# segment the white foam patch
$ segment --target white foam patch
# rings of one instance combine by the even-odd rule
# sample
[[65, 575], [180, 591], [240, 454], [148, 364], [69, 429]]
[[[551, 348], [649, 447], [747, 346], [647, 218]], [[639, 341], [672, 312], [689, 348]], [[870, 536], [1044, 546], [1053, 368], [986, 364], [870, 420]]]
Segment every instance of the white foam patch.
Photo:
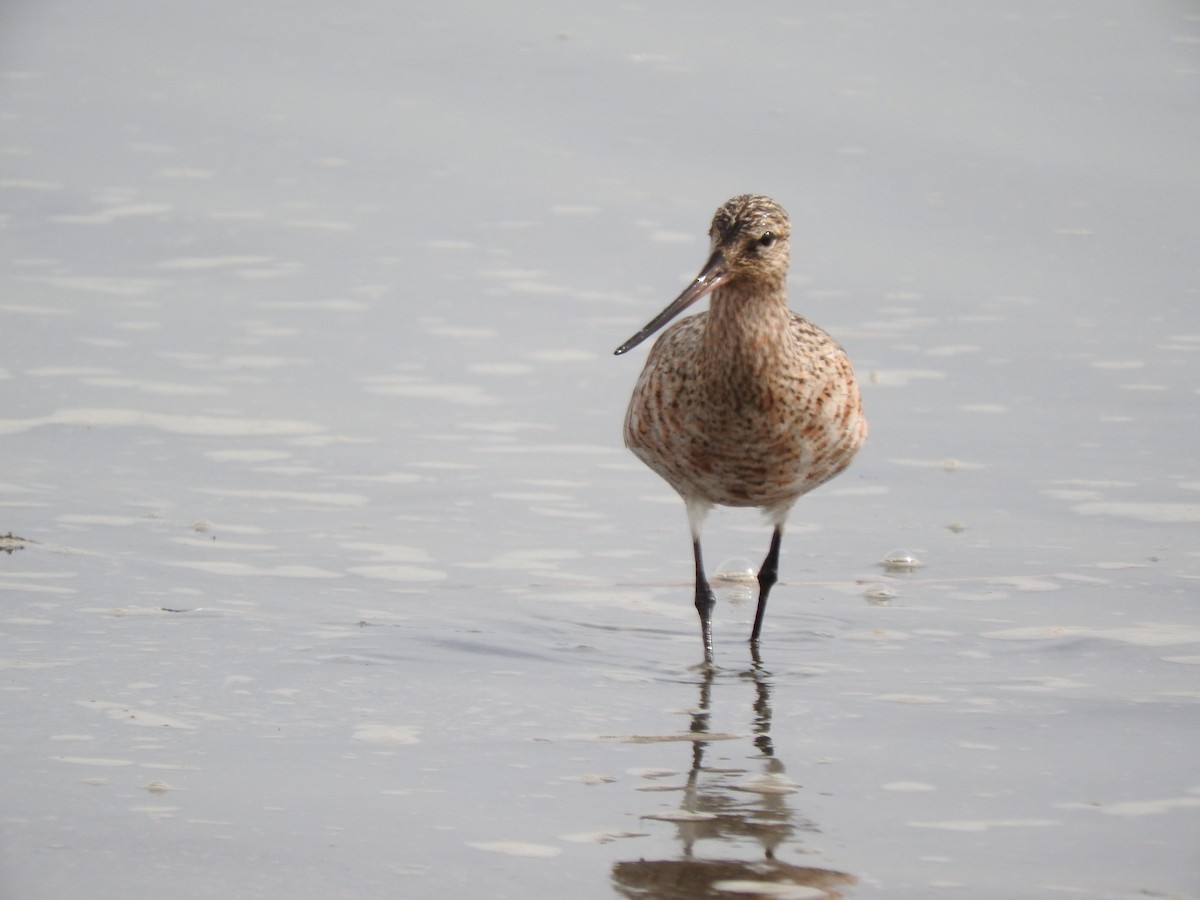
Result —
[[198, 561], [166, 562], [165, 565], [207, 572], [213, 574], [241, 577], [254, 576], [263, 576], [285, 578], [329, 579], [344, 577], [340, 573], [314, 567], [299, 565], [257, 566], [233, 561], [223, 560], [206, 562]]
[[1073, 487], [1096, 488], [1126, 488], [1137, 487], [1137, 483], [1129, 481], [1122, 481], [1103, 479], [1064, 479], [1048, 482], [1052, 484], [1060, 484]]
[[156, 713], [134, 708], [118, 703], [103, 701], [87, 700], [89, 701], [77, 701], [77, 705], [105, 712], [109, 718], [121, 723], [134, 726], [158, 728], [165, 727], [188, 730], [192, 730], [196, 727], [188, 722]]
[[1063, 691], [1090, 687], [1089, 683], [1053, 676], [1030, 676], [1016, 679], [1013, 683], [997, 685], [998, 690], [1056, 693]]
[[373, 438], [359, 437], [352, 437], [347, 435], [329, 434], [317, 434], [293, 438], [288, 442], [298, 446], [315, 447], [324, 447], [333, 445], [354, 444], [368, 444], [377, 442]]
[[[654, 734], [604, 735], [575, 735], [568, 738], [574, 740], [596, 740], [607, 743], [649, 744], [681, 742], [687, 743], [735, 740], [745, 736], [726, 732], [682, 732], [678, 733]], [[648, 682], [653, 679], [635, 676], [629, 679], [613, 678], [618, 681]], [[715, 815], [704, 814], [709, 818], [715, 818]], [[688, 812], [683, 815], [694, 815]]]
[[530, 550], [517, 550], [494, 557], [487, 561], [475, 563], [465, 563], [463, 567], [520, 571], [542, 571], [555, 568], [555, 562], [579, 559], [581, 555], [577, 550], [534, 549]]
[[272, 462], [290, 458], [292, 454], [286, 451], [259, 449], [231, 449], [227, 450], [216, 450], [204, 452], [204, 456], [218, 462]]
[[225, 522], [215, 523], [204, 519], [196, 521], [192, 525], [193, 530], [199, 532], [210, 532], [218, 529], [224, 533], [260, 535], [267, 530], [260, 526], [254, 525], [233, 524]]
[[388, 472], [376, 475], [344, 475], [334, 476], [335, 480], [356, 483], [387, 484], [410, 484], [419, 482], [423, 480], [420, 476], [411, 473], [393, 472]]
[[67, 514], [56, 517], [56, 521], [64, 524], [79, 525], [93, 525], [126, 526], [146, 523], [153, 520], [142, 517], [96, 514]]
[[558, 776], [557, 780], [568, 782], [573, 782], [593, 786], [605, 784], [614, 783], [618, 780], [615, 776], [607, 775], [596, 773], [585, 773], [578, 775], [566, 775]]
[[230, 390], [227, 386], [177, 383], [157, 381], [147, 381], [135, 379], [105, 376], [107, 377], [84, 377], [81, 382], [89, 386], [108, 388], [130, 389], [149, 394], [193, 396], [227, 394]]
[[1144, 503], [1111, 501], [1084, 503], [1072, 507], [1075, 512], [1085, 515], [1103, 515], [1120, 517], [1148, 523], [1160, 523], [1175, 524], [1200, 523], [1200, 505], [1184, 503]]
[[[270, 551], [279, 549], [276, 545], [260, 543], [241, 543], [222, 538], [219, 549], [223, 552], [236, 552], [240, 553]], [[174, 537], [171, 542], [188, 546], [210, 548], [214, 547], [213, 538], [209, 537]], [[215, 528], [205, 528], [204, 532], [212, 532]]]
[[374, 554], [371, 558], [379, 561], [402, 562], [427, 562], [431, 560], [427, 551], [422, 548], [406, 545], [399, 545], [353, 542], [343, 542], [338, 545], [346, 549], [365, 551]]
[[905, 387], [917, 380], [935, 380], [947, 377], [945, 372], [935, 370], [913, 369], [895, 369], [891, 370], [873, 370], [866, 381], [871, 385], [889, 387]]
[[775, 898], [775, 900], [822, 900], [822, 898], [830, 898], [831, 894], [820, 888], [794, 884], [769, 882], [750, 880], [729, 879], [713, 882], [712, 887], [716, 890], [724, 893], [748, 895], [758, 898]]
[[[149, 617], [164, 617], [174, 614], [159, 606], [123, 606], [106, 608], [88, 607], [81, 607], [80, 612], [120, 618], [148, 616]], [[190, 591], [184, 592], [175, 592], [195, 596], [195, 592]], [[197, 608], [188, 612], [199, 611]]]
[[176, 258], [163, 261], [157, 264], [157, 268], [165, 269], [188, 270], [238, 267], [259, 265], [274, 262], [274, 258], [267, 256], [223, 256], [221, 257], [192, 257]]
[[939, 468], [946, 471], [969, 470], [977, 470], [987, 468], [984, 464], [968, 462], [953, 458], [931, 459], [897, 458], [889, 458], [887, 462], [894, 465], [922, 468]]
[[649, 835], [645, 832], [632, 832], [613, 829], [615, 830], [602, 830], [591, 832], [583, 832], [561, 835], [559, 839], [566, 842], [575, 843], [586, 843], [607, 844], [619, 839], [644, 837]]
[[1018, 590], [1026, 592], [1045, 592], [1061, 590], [1061, 585], [1051, 580], [1035, 576], [1006, 576], [998, 578], [988, 579], [994, 583], [1010, 586]]
[[834, 495], [839, 496], [877, 496], [889, 494], [891, 490], [887, 485], [862, 485], [857, 486], [827, 489], [824, 492], [826, 496]]
[[259, 308], [275, 310], [296, 311], [312, 310], [342, 312], [360, 312], [370, 309], [370, 305], [362, 301], [345, 298], [328, 298], [330, 299], [307, 301], [294, 300], [284, 301], [263, 301], [256, 304]]
[[497, 492], [490, 495], [495, 499], [524, 503], [546, 503], [570, 501], [574, 499], [571, 495], [542, 492]]
[[112, 375], [116, 371], [110, 368], [73, 366], [41, 366], [25, 370], [24, 375], [36, 377], [79, 377]]
[[428, 583], [446, 579], [448, 575], [444, 571], [422, 567], [399, 565], [351, 566], [347, 572], [364, 577], [391, 581]]
[[293, 365], [310, 365], [310, 360], [294, 358], [264, 355], [240, 355], [221, 358], [220, 363], [223, 368], [240, 370], [249, 369], [265, 370], [282, 368]]
[[123, 204], [109, 207], [95, 213], [79, 214], [68, 214], [56, 215], [49, 217], [51, 221], [62, 223], [77, 224], [89, 224], [106, 225], [121, 219], [161, 215], [171, 211], [172, 206], [161, 204]]
[[1200, 796], [1184, 796], [1142, 801], [1128, 801], [1109, 804], [1099, 803], [1085, 803], [1073, 802], [1056, 804], [1056, 808], [1075, 810], [1088, 810], [1114, 816], [1138, 817], [1150, 815], [1162, 815], [1176, 810], [1200, 808]]
[[587, 454], [610, 455], [622, 452], [615, 447], [603, 445], [569, 444], [557, 444], [531, 445], [507, 445], [481, 448], [481, 452], [498, 453], [545, 454], [549, 455], [570, 454]]
[[236, 497], [268, 501], [289, 501], [308, 505], [349, 508], [365, 506], [369, 499], [364, 495], [338, 492], [314, 492], [256, 489], [202, 489], [204, 493], [217, 496]]
[[799, 785], [784, 775], [773, 773], [750, 778], [733, 787], [734, 790], [760, 794], [765, 796], [776, 795], [784, 795], [797, 792]]
[[687, 823], [715, 821], [719, 816], [715, 813], [696, 812], [685, 810], [680, 810], [644, 815], [641, 818], [661, 821]]
[[206, 214], [207, 218], [218, 220], [254, 220], [267, 218], [267, 212], [260, 210], [241, 209], [243, 210], [232, 209], [230, 210], [215, 210]]
[[154, 174], [158, 177], [180, 180], [207, 180], [217, 176], [214, 171], [200, 168], [184, 166], [180, 167], [159, 168]]
[[391, 725], [379, 723], [365, 723], [356, 727], [352, 737], [356, 740], [380, 744], [413, 745], [420, 743], [419, 735], [421, 730], [415, 726], [397, 725]]
[[981, 636], [1004, 640], [1050, 640], [1077, 637], [1097, 638], [1144, 646], [1164, 646], [1200, 642], [1200, 629], [1186, 626], [1161, 623], [1140, 623], [1129, 627], [1109, 628], [1063, 625], [1032, 626], [988, 632]]
[[997, 828], [1039, 828], [1059, 826], [1061, 822], [1057, 820], [1043, 819], [1003, 819], [999, 820], [952, 820], [930, 821], [911, 821], [907, 823], [909, 827], [962, 832], [982, 832]]
[[[29, 660], [20, 659], [0, 658], [0, 670], [33, 670], [62, 667], [69, 664], [64, 662], [37, 662]], [[16, 624], [11, 620], [5, 620], [7, 624]], [[48, 622], [44, 624], [52, 624], [54, 623]]]
[[67, 315], [67, 310], [48, 306], [36, 306], [14, 303], [0, 304], [0, 311], [7, 314], [49, 317]]
[[1100, 492], [1096, 490], [1078, 489], [1046, 489], [1038, 492], [1042, 495], [1054, 499], [1066, 501], [1079, 501], [1094, 500], [1102, 496]]
[[19, 189], [45, 191], [56, 191], [61, 190], [65, 187], [62, 183], [30, 179], [0, 179], [0, 189]]
[[933, 695], [901, 694], [883, 694], [876, 695], [874, 699], [888, 702], [912, 705], [924, 705], [939, 704], [947, 702], [944, 698]]
[[447, 238], [437, 239], [431, 239], [424, 241], [425, 245], [431, 249], [440, 250], [473, 250], [477, 245], [472, 242], [464, 240]]
[[283, 224], [287, 227], [332, 231], [345, 231], [354, 230], [355, 226], [351, 223], [339, 220], [291, 219], [293, 220], [285, 220]]
[[1008, 407], [998, 404], [978, 403], [976, 404], [963, 404], [958, 407], [961, 411], [990, 414], [1000, 414], [1009, 412]]
[[463, 422], [458, 425], [463, 429], [498, 434], [514, 434], [524, 431], [553, 431], [554, 427], [546, 424], [512, 421], [491, 421], [489, 422]]
[[[78, 593], [77, 589], [22, 580], [12, 580], [12, 574], [0, 575], [0, 591], [13, 591], [48, 594], [71, 595]], [[42, 577], [35, 573], [25, 573], [18, 578], [33, 578]]]
[[126, 278], [95, 276], [22, 276], [25, 280], [57, 288], [116, 296], [140, 296], [148, 294], [159, 288], [164, 283], [158, 280], [139, 278]]
[[314, 423], [288, 420], [256, 419], [153, 413], [130, 409], [80, 408], [61, 410], [41, 418], [0, 420], [0, 434], [17, 434], [50, 425], [60, 425], [80, 427], [145, 427], [176, 434], [234, 437], [311, 434], [323, 431], [323, 427]]
[[911, 636], [907, 633], [895, 630], [879, 629], [873, 629], [869, 631], [847, 632], [842, 635], [843, 639], [867, 641], [895, 641], [909, 640]]
[[561, 854], [561, 849], [550, 845], [509, 841], [498, 841], [496, 842], [468, 842], [467, 846], [481, 850], [513, 856], [535, 858], [552, 858]]

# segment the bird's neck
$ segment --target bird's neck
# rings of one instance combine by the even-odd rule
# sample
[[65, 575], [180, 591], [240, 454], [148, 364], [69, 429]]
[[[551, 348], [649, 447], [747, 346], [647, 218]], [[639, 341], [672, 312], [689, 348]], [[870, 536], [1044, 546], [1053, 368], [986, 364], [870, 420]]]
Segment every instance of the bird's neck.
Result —
[[787, 304], [786, 288], [782, 280], [778, 284], [757, 282], [747, 284], [734, 280], [715, 291], [710, 301], [710, 308], [705, 331], [707, 350], [719, 354], [751, 352], [757, 355], [786, 340], [791, 314]]
[[772, 388], [783, 361], [787, 359], [791, 316], [783, 283], [774, 288], [750, 287], [731, 282], [714, 292], [704, 329], [703, 352], [707, 358], [703, 371], [708, 382], [706, 390], [715, 396], [725, 396], [732, 407], [769, 407], [772, 402]]

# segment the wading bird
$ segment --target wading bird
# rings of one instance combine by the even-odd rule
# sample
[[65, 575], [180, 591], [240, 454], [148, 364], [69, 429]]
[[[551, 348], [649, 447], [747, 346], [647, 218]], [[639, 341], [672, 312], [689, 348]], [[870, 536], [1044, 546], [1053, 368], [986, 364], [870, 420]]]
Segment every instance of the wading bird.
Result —
[[714, 663], [711, 618], [716, 599], [704, 571], [701, 550], [701, 528], [712, 505], [761, 508], [774, 528], [769, 550], [758, 574], [759, 591], [751, 642], [757, 646], [770, 590], [777, 581], [780, 546], [786, 518], [798, 498], [843, 471], [863, 444], [868, 430], [852, 365], [843, 348], [824, 331], [788, 308], [786, 290], [790, 226], [785, 210], [765, 195], [735, 196], [717, 210], [710, 227], [711, 253], [699, 275], [672, 303], [614, 352], [619, 356], [641, 343], [701, 297], [711, 295], [709, 310], [683, 319], [666, 330], [652, 348], [633, 393], [623, 428], [626, 446], [679, 493], [687, 507], [695, 562], [695, 605], [699, 614], [706, 664]]

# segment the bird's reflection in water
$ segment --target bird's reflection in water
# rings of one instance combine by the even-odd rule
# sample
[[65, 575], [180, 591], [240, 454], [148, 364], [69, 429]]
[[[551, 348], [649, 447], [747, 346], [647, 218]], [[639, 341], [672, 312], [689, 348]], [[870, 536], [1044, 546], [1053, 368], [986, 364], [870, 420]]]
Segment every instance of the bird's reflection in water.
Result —
[[[786, 776], [784, 764], [776, 754], [771, 735], [771, 680], [755, 651], [752, 669], [744, 675], [754, 681], [753, 744], [757, 751], [758, 770], [704, 764], [712, 742], [729, 736], [711, 732], [711, 702], [716, 672], [708, 666], [699, 685], [699, 701], [691, 719], [692, 759], [686, 783], [679, 789], [683, 797], [677, 811], [647, 814], [644, 819], [668, 821], [675, 824], [682, 853], [674, 859], [615, 862], [611, 875], [617, 891], [624, 897], [648, 900], [695, 900], [699, 898], [840, 898], [856, 878], [836, 870], [792, 864], [778, 859], [779, 850], [795, 840], [798, 833], [818, 829], [791, 808], [789, 800], [799, 787]], [[752, 859], [736, 858], [755, 842], [759, 846]], [[729, 855], [719, 855], [723, 846]]]

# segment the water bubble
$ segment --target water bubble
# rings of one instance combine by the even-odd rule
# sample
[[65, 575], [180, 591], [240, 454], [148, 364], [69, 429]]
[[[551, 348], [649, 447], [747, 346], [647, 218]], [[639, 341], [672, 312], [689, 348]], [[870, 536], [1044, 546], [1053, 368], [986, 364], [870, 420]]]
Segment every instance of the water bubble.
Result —
[[757, 583], [757, 573], [749, 561], [742, 558], [734, 558], [724, 562], [718, 566], [711, 580], [733, 584]]
[[734, 558], [724, 562], [718, 566], [711, 579], [712, 585], [717, 596], [723, 601], [738, 605], [751, 601], [754, 595], [754, 587], [757, 583], [757, 574], [749, 562], [741, 558]]
[[885, 585], [877, 583], [868, 584], [863, 594], [868, 602], [874, 605], [886, 605], [898, 594], [895, 590]]
[[888, 572], [910, 572], [924, 564], [911, 550], [896, 549], [883, 556], [882, 564]]

